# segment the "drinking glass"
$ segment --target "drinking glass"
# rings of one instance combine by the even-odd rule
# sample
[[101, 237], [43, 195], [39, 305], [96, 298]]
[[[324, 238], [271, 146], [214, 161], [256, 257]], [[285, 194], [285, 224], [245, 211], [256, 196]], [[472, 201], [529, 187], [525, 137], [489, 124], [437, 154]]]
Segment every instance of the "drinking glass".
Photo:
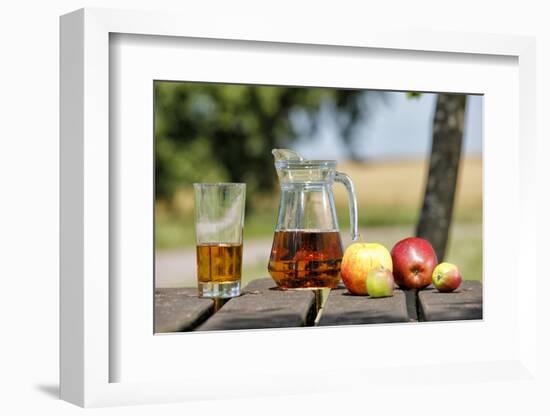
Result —
[[242, 183], [194, 183], [195, 203], [195, 222], [198, 292], [200, 297], [217, 298], [230, 298], [240, 295], [241, 285], [242, 253], [242, 237], [244, 217], [246, 185]]

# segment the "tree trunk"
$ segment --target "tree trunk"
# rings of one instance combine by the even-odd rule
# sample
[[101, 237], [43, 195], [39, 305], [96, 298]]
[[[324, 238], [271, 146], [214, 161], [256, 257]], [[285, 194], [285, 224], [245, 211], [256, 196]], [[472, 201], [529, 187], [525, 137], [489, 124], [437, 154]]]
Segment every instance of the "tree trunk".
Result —
[[432, 145], [428, 174], [423, 205], [416, 232], [417, 236], [428, 240], [432, 245], [440, 262], [444, 260], [452, 216], [462, 145], [466, 96], [464, 95], [442, 93], [438, 95], [437, 103], [433, 122]]

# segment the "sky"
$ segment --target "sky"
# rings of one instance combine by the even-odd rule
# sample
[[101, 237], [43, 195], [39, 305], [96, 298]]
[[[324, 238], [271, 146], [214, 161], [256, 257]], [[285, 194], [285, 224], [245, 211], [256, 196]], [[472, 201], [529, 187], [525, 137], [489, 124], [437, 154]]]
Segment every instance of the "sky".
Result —
[[[430, 153], [432, 124], [437, 94], [423, 93], [419, 98], [411, 98], [402, 92], [384, 92], [384, 101], [373, 97], [369, 118], [357, 128], [357, 140], [362, 141], [359, 154], [371, 160], [405, 159], [426, 157]], [[342, 160], [346, 158], [346, 153], [344, 147], [331, 118], [329, 108], [324, 108], [321, 112], [321, 127], [318, 134], [311, 140], [302, 140], [296, 146], [296, 150], [309, 159], [333, 159]], [[464, 153], [470, 155], [481, 155], [482, 147], [482, 96], [469, 95], [467, 99], [465, 121]]]

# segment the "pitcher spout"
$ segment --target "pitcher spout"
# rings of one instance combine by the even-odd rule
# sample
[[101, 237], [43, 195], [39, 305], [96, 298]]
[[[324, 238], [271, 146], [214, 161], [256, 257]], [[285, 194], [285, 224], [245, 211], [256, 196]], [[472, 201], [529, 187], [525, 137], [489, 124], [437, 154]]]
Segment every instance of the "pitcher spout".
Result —
[[282, 161], [304, 161], [304, 158], [296, 152], [288, 149], [274, 149], [273, 148], [272, 153], [275, 159], [275, 162]]

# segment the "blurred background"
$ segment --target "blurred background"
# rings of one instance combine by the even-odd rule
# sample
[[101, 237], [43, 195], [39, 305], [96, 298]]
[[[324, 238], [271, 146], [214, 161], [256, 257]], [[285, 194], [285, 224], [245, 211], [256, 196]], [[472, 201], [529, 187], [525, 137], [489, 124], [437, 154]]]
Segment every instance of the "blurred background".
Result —
[[[196, 286], [192, 182], [245, 182], [247, 186], [243, 255], [243, 284], [255, 278], [268, 276], [267, 266], [277, 214], [279, 191], [271, 148], [288, 148], [300, 152], [306, 159], [337, 159], [339, 170], [351, 176], [357, 192], [360, 230], [363, 241], [382, 243], [390, 250], [398, 240], [417, 234], [431, 240], [440, 258], [458, 265], [465, 279], [482, 280], [482, 96], [314, 88], [165, 82], [155, 81], [155, 287]], [[334, 188], [341, 234], [345, 247], [350, 243], [347, 198], [344, 187], [336, 184]]]

